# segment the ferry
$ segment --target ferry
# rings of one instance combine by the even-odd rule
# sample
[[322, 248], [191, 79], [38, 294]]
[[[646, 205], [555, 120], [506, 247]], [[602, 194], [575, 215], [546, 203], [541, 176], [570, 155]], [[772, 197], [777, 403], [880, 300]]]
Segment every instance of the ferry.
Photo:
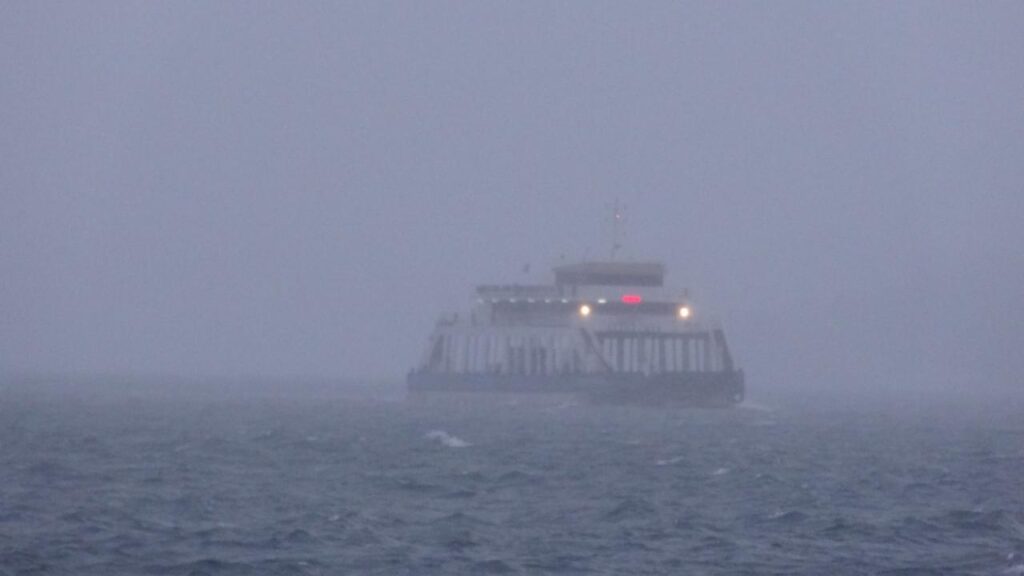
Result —
[[420, 362], [407, 376], [408, 393], [416, 396], [442, 393], [571, 394], [601, 403], [730, 407], [743, 402], [745, 391], [744, 372], [736, 366], [720, 324], [704, 318], [685, 290], [665, 287], [665, 266], [659, 262], [591, 260], [557, 266], [553, 270], [553, 284], [493, 284], [477, 286], [469, 311], [444, 315], [436, 323]]

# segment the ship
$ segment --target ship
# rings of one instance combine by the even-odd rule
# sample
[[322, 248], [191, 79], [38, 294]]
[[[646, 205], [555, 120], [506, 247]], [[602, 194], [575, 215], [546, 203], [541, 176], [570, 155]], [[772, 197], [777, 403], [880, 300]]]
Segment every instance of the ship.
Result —
[[745, 389], [744, 372], [736, 366], [721, 324], [708, 318], [692, 303], [688, 290], [666, 287], [664, 263], [653, 261], [585, 260], [556, 266], [553, 270], [553, 284], [490, 284], [477, 286], [468, 310], [443, 315], [432, 330], [420, 363], [407, 374], [407, 390], [413, 396], [448, 394], [568, 394], [599, 403], [718, 407], [732, 407], [744, 401]]

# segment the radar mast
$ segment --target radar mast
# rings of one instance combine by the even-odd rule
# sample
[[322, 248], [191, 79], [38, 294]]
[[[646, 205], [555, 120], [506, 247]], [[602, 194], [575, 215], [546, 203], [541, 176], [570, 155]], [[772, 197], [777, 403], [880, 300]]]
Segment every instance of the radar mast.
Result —
[[619, 200], [616, 198], [611, 206], [612, 210], [611, 223], [611, 248], [610, 259], [614, 262], [619, 252], [623, 247], [623, 243], [624, 227], [626, 222], [624, 214], [625, 206], [620, 204]]

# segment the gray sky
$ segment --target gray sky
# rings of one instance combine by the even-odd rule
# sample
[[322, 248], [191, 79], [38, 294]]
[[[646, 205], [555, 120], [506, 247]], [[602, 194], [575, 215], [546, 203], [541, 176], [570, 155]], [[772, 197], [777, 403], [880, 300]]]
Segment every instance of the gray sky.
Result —
[[465, 306], [474, 283], [524, 280], [523, 264], [542, 271], [559, 258], [603, 254], [602, 219], [616, 196], [629, 206], [632, 256], [665, 259], [673, 282], [692, 287], [699, 305], [722, 317], [751, 388], [785, 386], [1020, 386], [1024, 367], [1024, 2], [496, 3], [70, 3], [4, 2], [0, 15], [0, 372], [106, 372], [197, 375], [402, 376], [416, 361], [437, 313]]

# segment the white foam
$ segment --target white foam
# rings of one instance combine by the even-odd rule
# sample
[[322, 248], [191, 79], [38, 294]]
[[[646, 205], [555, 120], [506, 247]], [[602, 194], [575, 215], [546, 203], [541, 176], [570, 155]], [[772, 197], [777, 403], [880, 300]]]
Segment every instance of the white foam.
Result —
[[672, 465], [683, 461], [685, 457], [681, 456], [677, 456], [668, 459], [658, 460], [654, 463], [658, 466]]
[[724, 468], [719, 468], [715, 470], [712, 474], [714, 476], [718, 476], [726, 474], [729, 472], [729, 469], [722, 467]]
[[471, 446], [471, 444], [442, 430], [433, 430], [428, 432], [425, 436], [428, 439], [440, 442], [442, 444], [447, 447], [454, 448], [461, 448]]

